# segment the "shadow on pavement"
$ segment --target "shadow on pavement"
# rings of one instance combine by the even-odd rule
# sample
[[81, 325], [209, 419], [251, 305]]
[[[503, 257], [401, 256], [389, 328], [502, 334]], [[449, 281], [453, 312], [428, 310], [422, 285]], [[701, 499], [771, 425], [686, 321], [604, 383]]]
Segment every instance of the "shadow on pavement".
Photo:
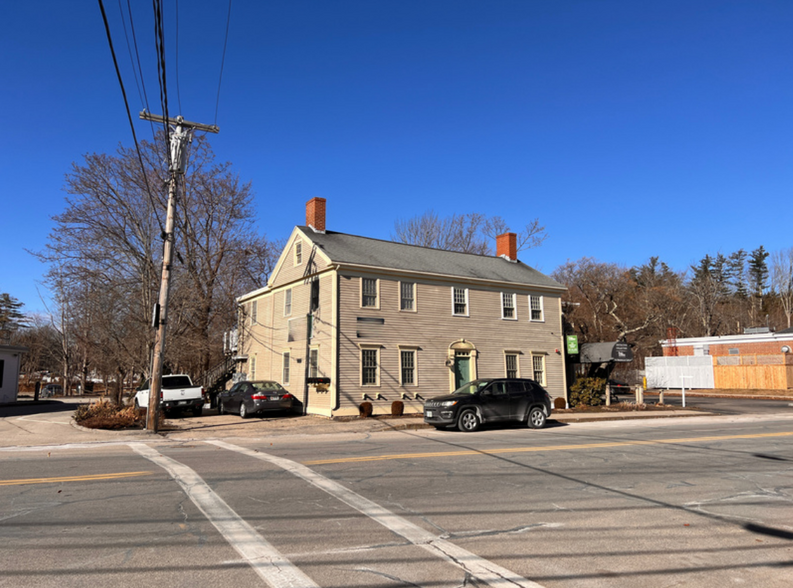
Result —
[[0, 405], [0, 418], [6, 417], [23, 416], [35, 414], [39, 414], [65, 412], [73, 412], [78, 407], [73, 403], [66, 403], [56, 400], [41, 400], [37, 402], [31, 401], [21, 401], [14, 404]]

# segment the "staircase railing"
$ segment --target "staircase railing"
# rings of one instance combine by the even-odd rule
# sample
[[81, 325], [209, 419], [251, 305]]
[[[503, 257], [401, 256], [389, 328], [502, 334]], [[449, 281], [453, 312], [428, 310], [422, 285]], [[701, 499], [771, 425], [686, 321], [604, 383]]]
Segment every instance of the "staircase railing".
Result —
[[232, 377], [236, 369], [237, 356], [232, 355], [226, 355], [222, 361], [199, 376], [198, 380], [198, 384], [202, 386], [209, 397], [212, 405], [215, 406], [215, 399], [224, 386]]

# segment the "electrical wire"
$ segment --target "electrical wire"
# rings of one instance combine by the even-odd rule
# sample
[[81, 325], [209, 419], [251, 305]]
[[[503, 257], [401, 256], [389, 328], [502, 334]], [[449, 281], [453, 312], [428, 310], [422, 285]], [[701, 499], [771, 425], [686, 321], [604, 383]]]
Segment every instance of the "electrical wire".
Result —
[[224, 65], [229, 32], [229, 27], [232, 1], [229, 0], [224, 44], [222, 56], [218, 88], [214, 120], [213, 124], [217, 125], [218, 112], [221, 87]]
[[[129, 122], [139, 161], [146, 186], [146, 190], [151, 204], [154, 210], [154, 200], [149, 183], [138, 142], [124, 85], [113, 44], [109, 25], [106, 12], [104, 7], [103, 0], [98, 0], [103, 19], [110, 50], [118, 80], [122, 93]], [[165, 232], [158, 217], [155, 216], [162, 232]]]
[[[134, 26], [134, 20], [130, 2], [130, 0], [127, 0], [127, 8], [135, 53], [137, 64], [137, 68], [140, 75], [140, 79], [142, 88], [145, 107], [148, 112], [151, 111], [145, 86], [145, 82], [139, 54], [136, 34]], [[148, 120], [152, 133], [152, 137], [155, 142], [157, 138], [153, 122]]]
[[177, 100], [180, 114], [184, 113], [183, 112], [180, 95], [179, 74], [179, 23], [179, 5], [178, 0], [175, 0], [175, 22], [176, 26], [175, 41], [175, 74], [176, 78]]
[[161, 104], [163, 112], [163, 126], [166, 138], [166, 151], [169, 171], [172, 167], [170, 141], [170, 131], [168, 107], [166, 67], [163, 26], [163, 12], [161, 0], [153, 0], [155, 33], [155, 42], [157, 58], [158, 72]]
[[136, 70], [128, 33], [121, 0], [118, 0], [119, 9], [125, 38], [132, 67], [133, 74], [141, 103], [145, 105], [146, 101], [141, 90], [141, 84], [139, 83], [138, 74]]

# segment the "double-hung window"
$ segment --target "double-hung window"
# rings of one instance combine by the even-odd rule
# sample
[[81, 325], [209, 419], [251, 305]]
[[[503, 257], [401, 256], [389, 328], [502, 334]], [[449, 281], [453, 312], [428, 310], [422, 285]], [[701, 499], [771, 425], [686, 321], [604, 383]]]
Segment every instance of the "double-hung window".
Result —
[[311, 293], [310, 308], [312, 312], [319, 308], [320, 292], [320, 282], [318, 278], [311, 281]]
[[302, 264], [302, 241], [297, 241], [294, 246], [294, 266], [298, 266]]
[[368, 278], [362, 278], [362, 294], [361, 307], [378, 308], [378, 285], [376, 279]]
[[318, 378], [318, 349], [312, 348], [309, 353], [309, 378]]
[[284, 352], [282, 362], [282, 384], [287, 386], [290, 382], [290, 352]]
[[400, 282], [400, 310], [405, 311], [415, 311], [415, 283], [411, 282]]
[[502, 318], [507, 319], [516, 319], [515, 294], [511, 293], [501, 292], [502, 304]]
[[404, 350], [400, 350], [400, 367], [401, 385], [416, 385], [416, 354], [415, 350]]
[[545, 357], [542, 355], [532, 355], [533, 377], [534, 381], [541, 385], [545, 385]]
[[284, 316], [290, 316], [292, 312], [292, 289], [290, 288], [285, 290], [284, 297]]
[[256, 363], [257, 357], [255, 353], [250, 359], [250, 380], [255, 380], [256, 378]]
[[251, 304], [251, 324], [257, 324], [258, 306], [258, 301], [254, 300]]
[[361, 350], [361, 366], [362, 370], [361, 375], [361, 383], [365, 386], [375, 386], [379, 385], [378, 362], [379, 349], [367, 349], [365, 348]]
[[506, 353], [505, 358], [506, 378], [519, 378], [518, 367], [518, 355], [514, 353]]
[[468, 289], [464, 288], [452, 287], [452, 293], [453, 315], [460, 316], [468, 316]]
[[529, 295], [530, 316], [530, 320], [540, 322], [544, 321], [543, 306], [543, 297], [536, 295]]

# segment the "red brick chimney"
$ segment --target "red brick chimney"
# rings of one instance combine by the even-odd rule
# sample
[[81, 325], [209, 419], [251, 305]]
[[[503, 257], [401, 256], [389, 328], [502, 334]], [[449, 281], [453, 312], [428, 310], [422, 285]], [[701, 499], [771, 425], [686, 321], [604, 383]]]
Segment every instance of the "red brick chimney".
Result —
[[315, 231], [323, 233], [325, 232], [326, 219], [326, 199], [318, 197], [315, 197], [306, 203], [306, 225], [314, 229]]
[[517, 261], [517, 235], [514, 233], [504, 233], [496, 237], [497, 251], [497, 256], [505, 258], [510, 261]]

